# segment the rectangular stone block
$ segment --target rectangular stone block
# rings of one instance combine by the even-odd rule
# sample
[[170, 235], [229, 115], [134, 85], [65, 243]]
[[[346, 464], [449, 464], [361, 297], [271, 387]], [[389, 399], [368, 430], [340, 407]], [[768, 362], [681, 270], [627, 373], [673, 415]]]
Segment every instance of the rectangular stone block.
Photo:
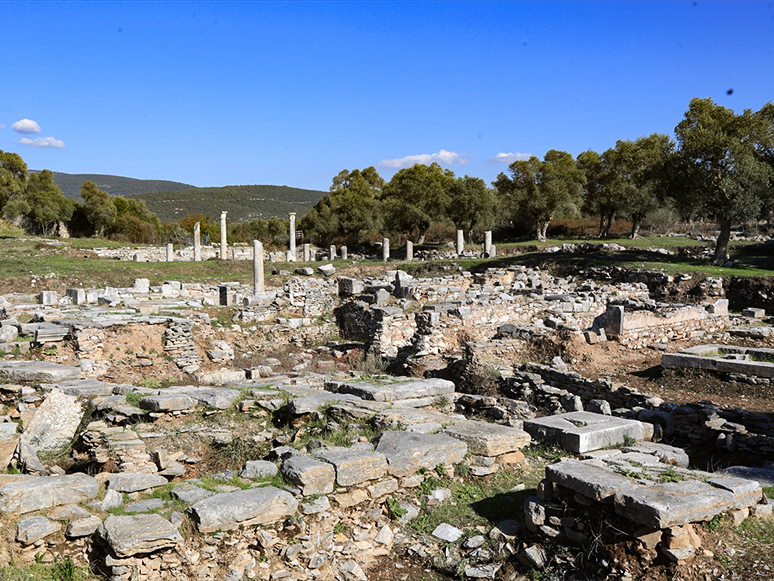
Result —
[[340, 486], [350, 486], [377, 479], [385, 475], [388, 467], [386, 457], [382, 453], [347, 449], [330, 449], [319, 452], [315, 456], [333, 465], [336, 473], [336, 483]]
[[577, 453], [581, 453], [617, 445], [623, 444], [626, 436], [639, 440], [643, 440], [645, 433], [642, 423], [634, 420], [629, 420], [588, 412], [579, 411], [524, 421], [524, 430], [530, 434], [532, 438], [542, 443], [555, 443], [567, 450]]
[[612, 500], [617, 493], [638, 488], [638, 484], [630, 478], [605, 469], [590, 463], [571, 460], [566, 460], [546, 467], [546, 478], [552, 482], [581, 494], [588, 498], [598, 501]]
[[328, 463], [305, 456], [292, 456], [282, 463], [280, 470], [289, 480], [300, 487], [304, 496], [309, 496], [315, 494], [327, 494], [333, 491], [335, 476], [334, 466]]
[[446, 428], [441, 432], [466, 443], [471, 454], [486, 456], [497, 456], [519, 450], [530, 443], [532, 437], [526, 432], [519, 429], [486, 422], [471, 420], [461, 420]]

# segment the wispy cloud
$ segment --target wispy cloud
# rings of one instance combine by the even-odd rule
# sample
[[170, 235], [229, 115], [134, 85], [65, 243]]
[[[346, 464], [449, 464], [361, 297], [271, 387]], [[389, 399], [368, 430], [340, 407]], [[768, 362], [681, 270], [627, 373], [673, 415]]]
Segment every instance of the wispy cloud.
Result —
[[462, 165], [468, 164], [471, 157], [467, 154], [459, 154], [454, 152], [441, 149], [438, 153], [426, 154], [412, 155], [401, 158], [383, 160], [376, 165], [379, 167], [396, 169], [410, 167], [417, 163], [426, 165], [435, 162], [444, 165], [451, 165], [456, 162]]
[[6, 127], [5, 124], [0, 124], [0, 129], [2, 129]]
[[65, 148], [65, 145], [63, 141], [55, 139], [54, 137], [39, 137], [41, 138], [32, 139], [24, 138], [20, 139], [20, 143], [26, 145], [34, 147], [49, 148]]
[[518, 160], [527, 160], [533, 155], [526, 153], [499, 153], [494, 157], [489, 159], [488, 161], [493, 162], [508, 164]]
[[26, 118], [12, 124], [12, 128], [15, 132], [25, 134], [29, 134], [40, 133], [41, 129], [37, 122]]

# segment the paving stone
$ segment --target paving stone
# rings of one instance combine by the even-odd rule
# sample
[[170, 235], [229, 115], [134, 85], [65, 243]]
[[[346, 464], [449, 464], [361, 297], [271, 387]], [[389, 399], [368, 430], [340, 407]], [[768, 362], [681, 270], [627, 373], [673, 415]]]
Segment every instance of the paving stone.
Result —
[[377, 447], [377, 452], [383, 453], [387, 459], [389, 467], [388, 471], [391, 475], [400, 477], [412, 475], [421, 468], [432, 469], [441, 464], [451, 465], [461, 462], [467, 453], [467, 445], [463, 442], [442, 434], [422, 434], [400, 431], [384, 432]]
[[638, 484], [629, 478], [589, 463], [572, 460], [567, 460], [546, 466], [546, 478], [552, 482], [581, 494], [597, 501], [611, 500], [617, 493], [637, 488]]
[[134, 473], [119, 473], [110, 475], [108, 479], [108, 488], [115, 490], [122, 493], [129, 493], [141, 491], [166, 485], [168, 481], [165, 477], [155, 474], [136, 472]]
[[717, 488], [731, 492], [735, 495], [734, 508], [738, 509], [747, 508], [760, 502], [763, 496], [761, 485], [757, 481], [753, 481], [739, 478], [723, 477], [716, 477], [707, 479], [707, 483]]
[[228, 409], [238, 400], [243, 396], [242, 392], [236, 389], [224, 388], [187, 387], [175, 387], [174, 390], [185, 394], [210, 408], [223, 410]]
[[298, 416], [312, 413], [320, 410], [324, 407], [348, 399], [354, 399], [355, 396], [344, 394], [335, 394], [324, 391], [318, 391], [317, 393], [303, 397], [290, 400], [287, 405], [288, 411], [292, 414]]
[[436, 410], [428, 409], [400, 408], [393, 408], [376, 413], [371, 422], [377, 428], [383, 430], [395, 430], [401, 428], [408, 430], [409, 426], [431, 424], [441, 427], [462, 419], [460, 416], [446, 414]]
[[456, 386], [450, 381], [436, 378], [419, 380], [398, 382], [384, 385], [373, 385], [365, 383], [351, 383], [340, 384], [337, 389], [337, 393], [351, 394], [366, 400], [388, 402], [400, 400], [415, 399], [433, 396], [440, 396], [453, 394]]
[[445, 428], [442, 433], [463, 441], [467, 444], [470, 453], [485, 456], [495, 456], [519, 450], [530, 443], [531, 439], [529, 434], [519, 429], [486, 422], [471, 420], [461, 420]]
[[4, 360], [0, 362], [0, 378], [5, 379], [13, 383], [25, 382], [42, 384], [43, 383], [55, 383], [63, 381], [80, 379], [81, 375], [81, 368], [41, 361], [8, 361]]
[[125, 508], [125, 513], [146, 513], [163, 508], [166, 504], [162, 499], [152, 498], [150, 499], [142, 500], [128, 504]]
[[52, 389], [56, 389], [68, 395], [76, 396], [84, 398], [95, 397], [108, 397], [113, 395], [116, 384], [106, 382], [92, 379], [77, 379], [79, 380], [65, 381], [54, 384], [45, 384], [40, 386], [45, 390], [49, 391]]
[[77, 397], [68, 395], [53, 389], [38, 408], [31, 420], [25, 427], [24, 437], [37, 452], [57, 452], [68, 446], [74, 438], [84, 412], [82, 407]]
[[21, 480], [3, 485], [0, 489], [0, 512], [13, 513], [25, 513], [44, 509], [60, 505], [92, 499], [97, 495], [99, 486], [95, 478], [79, 473], [69, 475], [40, 477]]
[[338, 420], [360, 422], [369, 421], [378, 413], [391, 407], [391, 403], [383, 402], [366, 401], [356, 397], [355, 398], [343, 400], [330, 406], [329, 411], [332, 417]]
[[272, 478], [278, 474], [279, 470], [278, 466], [273, 462], [262, 460], [255, 461], [247, 461], [240, 472], [239, 477], [251, 479], [267, 479]]
[[105, 540], [117, 557], [124, 558], [139, 554], [148, 554], [162, 549], [171, 548], [183, 541], [181, 534], [170, 522], [159, 515], [153, 514], [148, 515], [142, 514], [138, 515], [119, 516], [113, 515], [107, 517], [98, 530], [99, 535]]
[[214, 495], [216, 493], [192, 484], [183, 484], [183, 485], [173, 488], [171, 494], [173, 497], [187, 504], [193, 504], [199, 501]]
[[211, 532], [219, 530], [231, 530], [241, 525], [246, 526], [271, 523], [286, 518], [295, 514], [298, 507], [298, 501], [288, 492], [272, 486], [264, 487], [218, 494], [198, 502], [189, 508], [189, 512], [196, 523], [199, 532]]
[[89, 536], [96, 532], [102, 524], [102, 519], [96, 515], [92, 515], [87, 517], [77, 519], [70, 522], [65, 532], [66, 537], [71, 538], [79, 538]]
[[315, 494], [327, 494], [333, 492], [335, 477], [335, 469], [331, 464], [306, 456], [292, 456], [284, 461], [280, 468], [281, 473], [292, 482], [300, 487], [303, 495], [308, 496]]
[[340, 486], [350, 486], [373, 480], [379, 479], [386, 474], [388, 467], [387, 461], [384, 455], [380, 453], [346, 449], [330, 449], [317, 452], [315, 456], [333, 465], [336, 473], [336, 483]]
[[72, 504], [68, 504], [63, 506], [55, 507], [47, 512], [48, 517], [53, 520], [72, 520], [86, 518], [92, 514], [86, 509], [78, 505]]
[[142, 409], [155, 412], [162, 412], [183, 411], [193, 409], [195, 405], [194, 399], [184, 394], [164, 394], [162, 395], [155, 395], [142, 397], [139, 401], [139, 407]]
[[564, 414], [523, 421], [524, 430], [530, 434], [534, 440], [543, 443], [555, 443], [570, 451], [577, 453], [582, 453], [607, 447], [623, 444], [626, 435], [639, 441], [643, 439], [645, 434], [642, 422], [587, 412], [572, 412]]
[[660, 443], [645, 441], [637, 443], [635, 446], [625, 448], [625, 451], [630, 451], [639, 452], [647, 454], [655, 454], [663, 463], [683, 468], [688, 468], [690, 459], [687, 453], [680, 448]]
[[652, 486], [635, 488], [619, 492], [615, 496], [615, 509], [617, 513], [636, 523], [658, 529], [709, 520], [714, 516], [732, 508], [735, 502], [734, 493], [719, 489], [705, 483], [696, 481], [682, 481], [682, 482], [658, 484]]
[[39, 540], [44, 538], [58, 531], [61, 527], [61, 525], [42, 516], [35, 516], [23, 519], [18, 522], [16, 540], [26, 545], [32, 544]]

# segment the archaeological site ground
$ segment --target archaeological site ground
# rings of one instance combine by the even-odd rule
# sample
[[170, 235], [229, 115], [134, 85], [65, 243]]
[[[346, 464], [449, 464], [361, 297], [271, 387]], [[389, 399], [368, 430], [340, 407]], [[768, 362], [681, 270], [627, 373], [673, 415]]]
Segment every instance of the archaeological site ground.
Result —
[[265, 249], [259, 244], [172, 247], [126, 246], [93, 239], [60, 240], [16, 236], [0, 238], [0, 579], [355, 581], [658, 579], [715, 580], [774, 579], [774, 361], [772, 247], [761, 240], [732, 241], [737, 263], [710, 267], [711, 246], [699, 239], [663, 236], [618, 243], [580, 240], [481, 247], [383, 245], [371, 256], [331, 248]]

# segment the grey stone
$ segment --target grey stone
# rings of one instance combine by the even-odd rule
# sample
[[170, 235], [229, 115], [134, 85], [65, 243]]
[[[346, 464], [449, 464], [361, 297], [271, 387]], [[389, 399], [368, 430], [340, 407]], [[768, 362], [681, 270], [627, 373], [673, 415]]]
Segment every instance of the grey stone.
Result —
[[57, 389], [67, 395], [76, 396], [83, 398], [96, 397], [108, 397], [113, 395], [116, 384], [106, 382], [92, 379], [81, 379], [61, 382], [55, 384], [40, 386], [45, 390]]
[[688, 468], [690, 460], [688, 454], [680, 448], [660, 443], [643, 441], [630, 448], [626, 448], [626, 451], [634, 451], [643, 453], [656, 455], [663, 463], [683, 468]]
[[129, 493], [141, 491], [166, 485], [168, 481], [165, 477], [156, 474], [142, 473], [138, 472], [136, 473], [121, 473], [113, 474], [108, 477], [108, 488], [123, 493]]
[[573, 412], [524, 421], [524, 428], [536, 441], [546, 443], [556, 443], [566, 449], [576, 453], [581, 453], [622, 444], [627, 436], [639, 440], [644, 439], [644, 429], [641, 422], [586, 412]]
[[389, 467], [388, 472], [395, 476], [409, 476], [421, 468], [432, 469], [443, 463], [449, 465], [461, 462], [467, 453], [467, 445], [463, 442], [442, 434], [422, 434], [400, 431], [384, 432], [377, 447], [377, 451], [384, 454], [387, 459]]
[[40, 452], [57, 452], [68, 446], [74, 437], [83, 415], [83, 408], [76, 397], [67, 395], [57, 390], [52, 390], [46, 397], [25, 429], [24, 436], [35, 449]]
[[739, 478], [727, 477], [716, 477], [707, 479], [707, 483], [717, 488], [728, 491], [734, 494], [734, 508], [737, 509], [747, 508], [760, 502], [763, 496], [763, 492], [761, 486], [758, 482]]
[[87, 517], [81, 518], [71, 521], [66, 530], [65, 535], [69, 538], [77, 538], [89, 536], [96, 532], [102, 523], [102, 519], [95, 515], [92, 515]]
[[26, 513], [69, 503], [92, 499], [97, 495], [99, 486], [95, 478], [79, 473], [69, 475], [32, 478], [6, 484], [0, 487], [0, 512], [13, 513]]
[[183, 411], [191, 409], [196, 405], [192, 398], [184, 394], [164, 394], [162, 395], [155, 395], [143, 397], [139, 401], [139, 407], [142, 409], [157, 412]]
[[589, 401], [587, 408], [588, 412], [611, 416], [612, 414], [611, 405], [606, 400], [596, 399], [593, 400]]
[[335, 267], [331, 264], [326, 264], [318, 267], [318, 271], [322, 273], [324, 276], [328, 277], [333, 275], [336, 271]]
[[714, 475], [730, 476], [757, 481], [761, 486], [766, 487], [774, 486], [774, 468], [767, 469], [765, 468], [756, 468], [745, 466], [735, 466], [717, 471]]
[[340, 486], [350, 486], [373, 480], [379, 479], [386, 474], [388, 467], [387, 461], [384, 455], [380, 453], [347, 449], [322, 450], [314, 455], [333, 465], [336, 475], [336, 483]]
[[19, 465], [24, 472], [30, 474], [34, 474], [44, 476], [48, 475], [48, 471], [39, 459], [35, 450], [29, 443], [26, 437], [21, 437], [16, 448], [17, 460]]
[[484, 456], [495, 456], [519, 450], [530, 443], [531, 439], [529, 434], [519, 429], [490, 423], [472, 420], [461, 420], [445, 428], [442, 433], [467, 443], [469, 453]]
[[734, 493], [697, 481], [682, 481], [635, 488], [615, 494], [615, 509], [617, 513], [636, 523], [659, 529], [687, 524], [693, 522], [709, 520], [714, 516], [732, 508], [735, 503]]
[[279, 470], [276, 464], [269, 461], [259, 460], [257, 461], [247, 461], [240, 472], [240, 477], [251, 479], [267, 479], [272, 478], [278, 474]]
[[184, 540], [177, 529], [170, 522], [159, 515], [154, 514], [142, 515], [120, 516], [110, 515], [98, 529], [99, 534], [110, 547], [115, 555], [120, 558], [124, 558], [139, 554], [148, 554], [162, 549], [171, 548]]
[[586, 462], [581, 462], [574, 460], [565, 460], [561, 462], [546, 466], [546, 478], [550, 481], [588, 497], [598, 501], [609, 499], [620, 492], [637, 488], [638, 486], [634, 481], [624, 476]]
[[39, 540], [44, 538], [58, 531], [61, 527], [61, 525], [42, 516], [35, 516], [23, 519], [18, 522], [16, 540], [26, 545], [32, 544]]
[[110, 509], [120, 507], [123, 503], [123, 495], [117, 491], [112, 489], [108, 489], [105, 493], [102, 501], [100, 507], [100, 511], [106, 512]]
[[0, 378], [6, 379], [13, 383], [25, 382], [34, 383], [56, 383], [62, 381], [80, 379], [81, 371], [79, 367], [75, 367], [63, 365], [42, 361], [0, 361]]
[[171, 493], [173, 497], [187, 504], [193, 504], [197, 502], [210, 497], [216, 494], [198, 486], [191, 484], [184, 484], [174, 488]]
[[340, 277], [338, 281], [338, 288], [339, 296], [344, 297], [354, 296], [363, 292], [364, 286], [362, 282], [353, 278], [344, 277]]
[[241, 525], [248, 526], [271, 523], [292, 516], [298, 508], [298, 502], [289, 492], [271, 486], [218, 494], [198, 502], [189, 508], [189, 512], [195, 521], [200, 532], [211, 532], [219, 530], [231, 530]]
[[145, 513], [165, 507], [165, 503], [162, 499], [154, 498], [134, 502], [125, 507], [125, 513]]
[[90, 512], [81, 506], [73, 504], [62, 505], [47, 512], [47, 516], [53, 520], [72, 520], [84, 518], [91, 516]]
[[15, 341], [19, 334], [17, 327], [10, 325], [5, 325], [0, 328], [0, 343], [9, 343]]
[[295, 269], [295, 273], [302, 276], [312, 276], [314, 275], [314, 271], [312, 268], [308, 267], [299, 267]]
[[481, 579], [495, 579], [496, 575], [499, 571], [502, 565], [498, 563], [490, 563], [488, 564], [471, 567], [467, 567], [464, 571], [465, 577]]
[[324, 391], [319, 391], [318, 393], [290, 400], [287, 405], [287, 408], [290, 413], [297, 416], [311, 413], [321, 410], [324, 406], [328, 406], [346, 399], [351, 399], [355, 396], [343, 394], [334, 394]]
[[307, 500], [301, 503], [301, 511], [306, 515], [316, 514], [327, 511], [332, 507], [327, 496], [321, 496], [316, 498]]
[[292, 482], [300, 487], [303, 495], [308, 496], [315, 494], [327, 494], [333, 491], [335, 476], [335, 468], [330, 464], [305, 456], [292, 456], [284, 461], [280, 468], [282, 474]]
[[446, 523], [442, 523], [435, 528], [431, 534], [432, 536], [444, 541], [452, 543], [457, 541], [464, 533], [463, 531]]
[[186, 387], [182, 388], [175, 388], [175, 390], [181, 392], [211, 408], [224, 410], [230, 408], [235, 402], [241, 398], [243, 394], [239, 390], [227, 388]]
[[376, 427], [383, 430], [395, 430], [402, 427], [410, 431], [412, 426], [421, 425], [432, 424], [439, 427], [445, 424], [449, 424], [458, 420], [461, 416], [452, 416], [432, 409], [422, 408], [417, 409], [411, 408], [391, 408], [378, 413], [373, 418], [371, 423]]
[[338, 386], [337, 392], [351, 394], [366, 400], [389, 402], [398, 400], [415, 399], [431, 396], [440, 396], [452, 394], [455, 390], [455, 385], [451, 381], [435, 378], [410, 381], [407, 381], [384, 385], [373, 385], [365, 383], [355, 384], [342, 384]]

